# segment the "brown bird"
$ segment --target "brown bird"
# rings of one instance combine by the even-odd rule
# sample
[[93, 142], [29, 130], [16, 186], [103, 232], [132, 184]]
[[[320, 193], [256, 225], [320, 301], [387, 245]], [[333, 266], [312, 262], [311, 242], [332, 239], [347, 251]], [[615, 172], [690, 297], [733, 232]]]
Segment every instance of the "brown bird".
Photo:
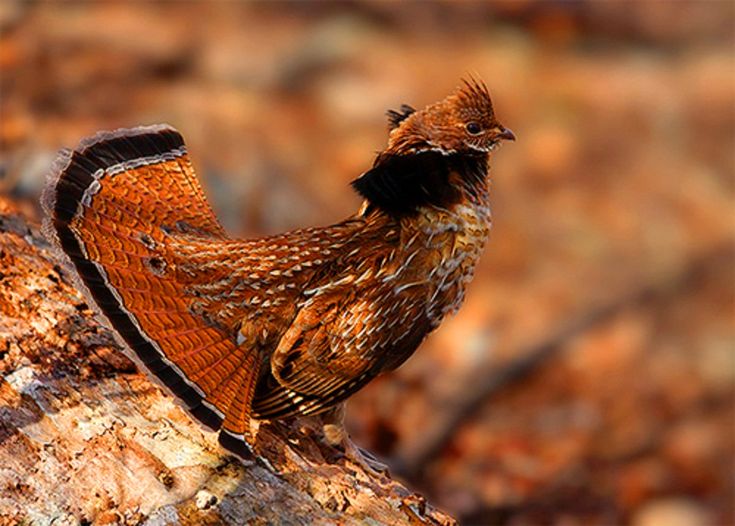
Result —
[[195, 418], [219, 433], [221, 444], [235, 452], [254, 440], [250, 420], [319, 414], [337, 405], [378, 375], [401, 365], [445, 316], [459, 308], [489, 232], [488, 155], [502, 140], [514, 140], [514, 134], [497, 122], [486, 86], [468, 80], [450, 96], [417, 112], [409, 106], [388, 113], [391, 129], [387, 148], [377, 156], [373, 166], [352, 183], [365, 202], [357, 214], [332, 226], [296, 230], [279, 235], [247, 240], [230, 239], [214, 215], [198, 182], [181, 135], [170, 126], [160, 125], [104, 132], [85, 140], [73, 151], [60, 152], [42, 199], [46, 215], [43, 229], [73, 271], [78, 285], [132, 353], [136, 362], [178, 398]]

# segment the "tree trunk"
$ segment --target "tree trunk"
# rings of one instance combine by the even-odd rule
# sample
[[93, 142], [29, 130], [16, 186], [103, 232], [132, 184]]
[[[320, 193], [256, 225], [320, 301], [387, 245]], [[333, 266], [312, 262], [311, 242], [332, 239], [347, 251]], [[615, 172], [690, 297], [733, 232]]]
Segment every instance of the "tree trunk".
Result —
[[455, 524], [452, 518], [426, 504], [423, 498], [385, 476], [364, 469], [318, 439], [314, 420], [302, 419], [262, 425], [258, 436], [265, 462], [239, 460], [220, 448], [215, 433], [204, 430], [128, 360], [70, 283], [69, 277], [54, 262], [48, 245], [29, 223], [20, 206], [0, 195], [0, 524], [234, 524]]

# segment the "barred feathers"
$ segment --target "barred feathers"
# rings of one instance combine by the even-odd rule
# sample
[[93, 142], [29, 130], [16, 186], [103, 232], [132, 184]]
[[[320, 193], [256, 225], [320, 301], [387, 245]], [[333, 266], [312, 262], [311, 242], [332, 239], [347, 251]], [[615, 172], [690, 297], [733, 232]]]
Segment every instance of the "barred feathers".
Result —
[[224, 232], [206, 201], [194, 174], [182, 139], [178, 132], [168, 126], [153, 126], [100, 134], [84, 142], [74, 152], [63, 152], [57, 161], [42, 199], [46, 214], [44, 232], [58, 247], [78, 278], [78, 285], [135, 355], [136, 361], [182, 401], [190, 413], [208, 426], [217, 430], [225, 421], [225, 428], [236, 434], [245, 434], [249, 416], [241, 407], [254, 388], [254, 379], [245, 378], [255, 369], [255, 357], [246, 349], [238, 349], [231, 337], [190, 312], [182, 284], [174, 278], [167, 249], [167, 230], [186, 223], [211, 240], [224, 240]]

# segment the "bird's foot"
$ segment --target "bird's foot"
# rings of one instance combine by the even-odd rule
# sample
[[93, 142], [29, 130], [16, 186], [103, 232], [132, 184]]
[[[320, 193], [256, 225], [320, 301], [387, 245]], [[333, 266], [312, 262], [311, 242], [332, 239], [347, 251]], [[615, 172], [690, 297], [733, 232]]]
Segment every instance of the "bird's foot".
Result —
[[389, 476], [389, 467], [385, 464], [381, 462], [370, 452], [355, 445], [350, 438], [345, 429], [340, 425], [328, 424], [323, 426], [324, 436], [326, 442], [333, 447], [340, 450], [340, 456], [349, 462], [357, 466], [366, 472], [373, 475], [382, 477]]

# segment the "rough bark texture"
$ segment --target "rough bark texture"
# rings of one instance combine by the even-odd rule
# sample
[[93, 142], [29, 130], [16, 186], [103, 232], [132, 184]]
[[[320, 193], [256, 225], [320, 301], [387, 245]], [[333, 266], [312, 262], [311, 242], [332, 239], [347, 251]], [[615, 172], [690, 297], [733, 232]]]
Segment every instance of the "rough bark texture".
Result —
[[306, 419], [260, 426], [261, 453], [274, 469], [259, 462], [240, 461], [219, 447], [214, 433], [205, 431], [130, 362], [71, 285], [69, 278], [55, 263], [48, 246], [19, 206], [0, 195], [0, 524], [372, 524], [454, 524], [453, 519], [426, 504], [423, 498], [385, 476], [366, 471], [317, 439], [314, 422]]

